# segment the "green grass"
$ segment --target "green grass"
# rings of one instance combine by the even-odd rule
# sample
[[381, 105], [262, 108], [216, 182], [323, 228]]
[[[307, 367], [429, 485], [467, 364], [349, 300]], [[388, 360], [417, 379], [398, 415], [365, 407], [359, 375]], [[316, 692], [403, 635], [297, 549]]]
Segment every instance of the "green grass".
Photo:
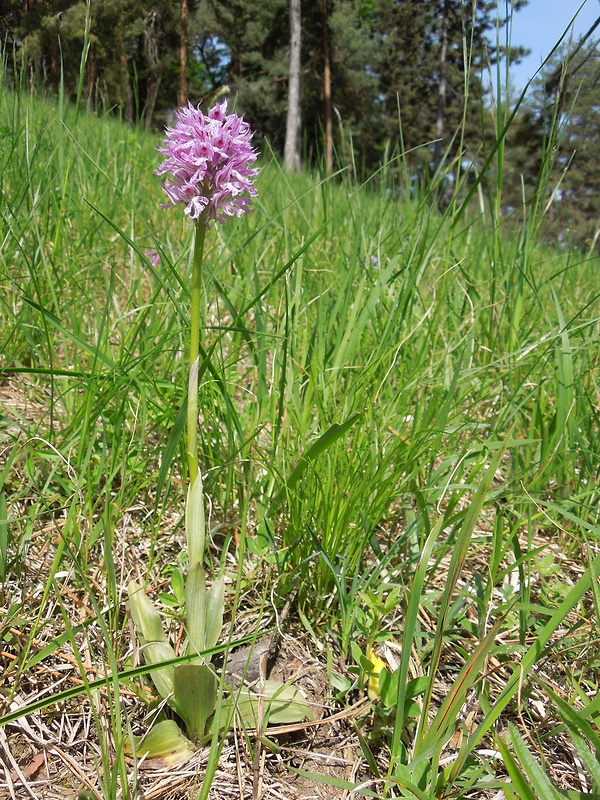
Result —
[[[507, 797], [562, 797], [553, 772], [531, 767], [532, 753], [547, 754], [552, 735], [564, 737], [598, 793], [597, 757], [597, 627], [599, 559], [598, 259], [545, 247], [537, 238], [537, 207], [509, 237], [490, 202], [483, 213], [453, 205], [442, 215], [423, 197], [408, 198], [380, 175], [360, 187], [344, 172], [326, 182], [308, 173], [293, 178], [265, 159], [255, 214], [207, 235], [199, 448], [211, 511], [213, 566], [246, 556], [237, 574], [239, 605], [230, 607], [233, 621], [249, 604], [282, 604], [296, 591], [292, 622], [302, 621], [316, 645], [329, 645], [351, 670], [330, 689], [342, 704], [360, 695], [367, 645], [399, 644], [397, 667], [378, 700], [379, 739], [367, 719], [361, 723], [362, 756], [378, 781], [370, 791], [394, 797], [485, 797], [509, 780]], [[124, 609], [124, 588], [131, 576], [159, 586], [181, 562], [181, 520], [187, 480], [184, 447], [188, 282], [193, 231], [178, 210], [161, 211], [155, 137], [66, 108], [2, 85], [0, 100], [0, 273], [2, 390], [6, 401], [0, 417], [0, 562], [4, 682], [0, 725], [45, 706], [60, 715], [70, 697], [84, 690], [94, 712], [99, 743], [97, 790], [105, 797], [136, 796], [139, 776], [111, 751], [146, 707], [121, 692], [138, 686]], [[48, 684], [40, 700], [33, 677], [69, 645], [83, 689]], [[444, 749], [471, 694], [481, 709], [454, 760], [444, 760]], [[528, 700], [543, 697], [549, 712], [543, 726], [536, 722]], [[101, 672], [114, 676], [100, 702]], [[483, 743], [499, 752], [495, 760], [478, 755]], [[161, 254], [156, 268], [144, 254], [151, 249]], [[435, 699], [443, 678], [447, 698]]]

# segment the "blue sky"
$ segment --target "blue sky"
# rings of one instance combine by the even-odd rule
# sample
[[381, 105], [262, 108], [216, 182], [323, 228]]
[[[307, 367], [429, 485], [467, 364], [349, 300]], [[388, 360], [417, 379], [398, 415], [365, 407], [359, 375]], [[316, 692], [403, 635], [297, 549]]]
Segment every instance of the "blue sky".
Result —
[[[529, 0], [528, 5], [520, 11], [514, 14], [512, 30], [512, 45], [521, 45], [531, 50], [531, 54], [523, 59], [521, 63], [512, 67], [511, 75], [514, 88], [522, 89], [559, 39], [582, 3], [582, 0]], [[574, 32], [575, 38], [588, 30], [600, 14], [600, 0], [586, 0], [574, 24]], [[596, 40], [600, 38], [600, 25], [591, 36]]]

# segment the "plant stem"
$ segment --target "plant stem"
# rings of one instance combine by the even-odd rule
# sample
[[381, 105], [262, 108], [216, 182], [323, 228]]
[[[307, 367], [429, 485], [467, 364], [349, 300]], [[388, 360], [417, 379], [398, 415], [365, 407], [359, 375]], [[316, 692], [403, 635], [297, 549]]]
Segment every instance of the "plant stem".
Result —
[[198, 370], [200, 327], [201, 294], [202, 286], [202, 267], [206, 229], [205, 221], [201, 215], [196, 226], [192, 270], [191, 306], [188, 393], [187, 422], [187, 452], [190, 486], [193, 486], [198, 475], [198, 447], [197, 438], [198, 416]]

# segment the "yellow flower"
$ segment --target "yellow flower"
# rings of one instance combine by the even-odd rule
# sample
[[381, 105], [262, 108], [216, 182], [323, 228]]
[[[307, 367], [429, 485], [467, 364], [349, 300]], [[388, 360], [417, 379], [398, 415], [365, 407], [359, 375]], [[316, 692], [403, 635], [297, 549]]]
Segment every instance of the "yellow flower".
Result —
[[367, 649], [367, 658], [373, 666], [369, 673], [368, 672], [369, 677], [367, 685], [367, 690], [369, 699], [374, 700], [380, 696], [379, 677], [382, 670], [387, 668], [386, 664], [375, 652], [372, 645], [369, 645]]

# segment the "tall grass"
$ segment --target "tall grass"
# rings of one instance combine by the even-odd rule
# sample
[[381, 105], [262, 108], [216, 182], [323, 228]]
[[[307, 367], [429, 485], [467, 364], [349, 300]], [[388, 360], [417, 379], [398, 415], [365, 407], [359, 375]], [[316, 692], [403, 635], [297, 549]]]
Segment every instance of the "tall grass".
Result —
[[[360, 186], [343, 173], [330, 180], [284, 174], [275, 159], [263, 162], [256, 213], [207, 236], [199, 445], [218, 561], [240, 536], [247, 556], [240, 576], [244, 592], [258, 573], [279, 605], [295, 590], [297, 614], [317, 642], [328, 641], [342, 658], [369, 672], [364, 643], [400, 642], [398, 670], [382, 683], [381, 713], [389, 723], [388, 762], [377, 791], [403, 797], [448, 797], [502, 785], [493, 764], [475, 753], [484, 736], [496, 747], [510, 777], [508, 792], [526, 799], [550, 779], [531, 772], [525, 742], [515, 728], [505, 740], [493, 734], [500, 713], [512, 703], [522, 713], [522, 689], [539, 657], [557, 657], [568, 680], [568, 702], [556, 700], [557, 715], [600, 790], [592, 755], [597, 704], [588, 703], [570, 666], [559, 654], [566, 626], [584, 636], [592, 653], [597, 630], [586, 599], [598, 573], [598, 260], [545, 247], [537, 241], [537, 208], [518, 236], [506, 237], [495, 201], [480, 216], [456, 203], [443, 215], [422, 196], [411, 197], [382, 181]], [[79, 663], [102, 743], [100, 785], [106, 797], [137, 794], [122, 757], [111, 763], [111, 746], [130, 734], [120, 686], [142, 671], [133, 669], [121, 610], [127, 577], [142, 572], [158, 583], [178, 566], [179, 527], [187, 477], [181, 434], [185, 418], [185, 352], [191, 231], [179, 214], [160, 210], [154, 137], [122, 126], [45, 100], [3, 83], [0, 98], [1, 249], [1, 368], [7, 403], [0, 419], [4, 466], [0, 473], [0, 562], [3, 640], [13, 654], [1, 724], [34, 710], [23, 691], [36, 665], [54, 657], [64, 643], [102, 653], [95, 667], [113, 676], [107, 707], [100, 709], [88, 663]], [[482, 716], [449, 766], [440, 758], [469, 691], [476, 693]], [[444, 658], [453, 659], [447, 699], [435, 705], [434, 692]], [[558, 558], [583, 562], [580, 580], [565, 588]], [[90, 613], [82, 625], [63, 589], [84, 595]], [[498, 692], [487, 677], [500, 663], [509, 674]], [[362, 739], [365, 762], [377, 768], [368, 737]], [[40, 705], [68, 698], [49, 688]], [[341, 691], [347, 698], [359, 689], [360, 680]], [[22, 710], [9, 712], [9, 702], [18, 698]], [[149, 250], [161, 254], [153, 267]]]

